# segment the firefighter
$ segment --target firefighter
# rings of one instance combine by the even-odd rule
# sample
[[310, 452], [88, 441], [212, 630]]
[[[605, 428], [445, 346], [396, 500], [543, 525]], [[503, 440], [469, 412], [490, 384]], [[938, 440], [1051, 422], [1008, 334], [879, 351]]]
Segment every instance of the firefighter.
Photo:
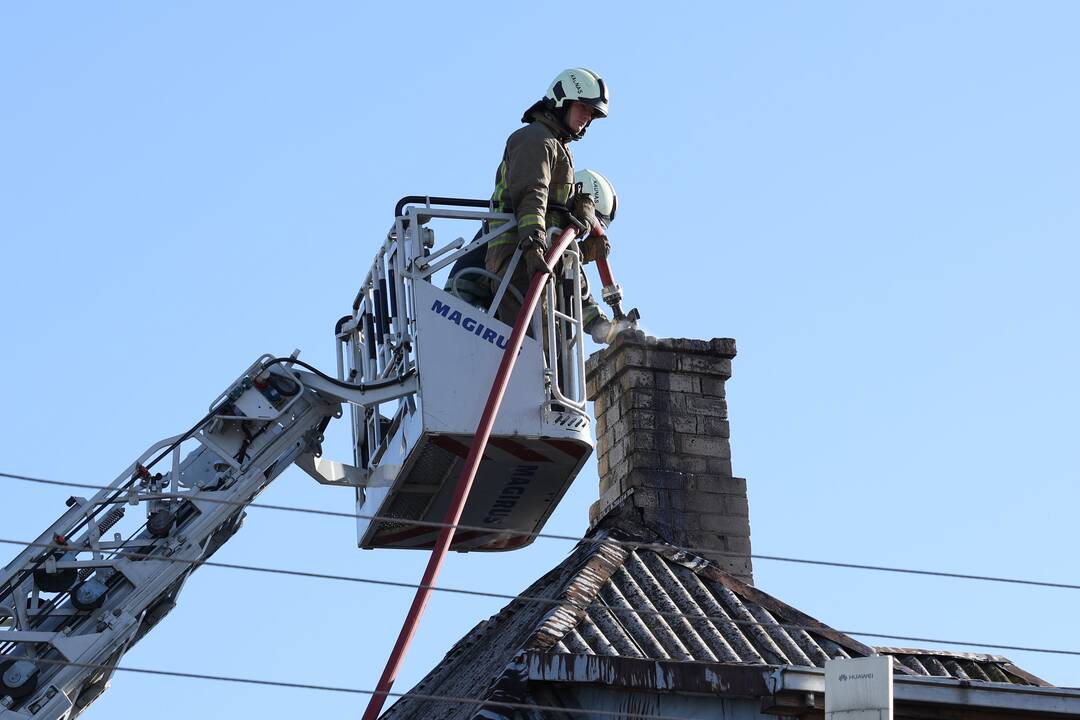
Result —
[[[592, 70], [573, 68], [562, 72], [554, 79], [544, 97], [528, 108], [521, 119], [527, 125], [511, 134], [506, 143], [503, 157], [496, 174], [496, 187], [491, 199], [500, 211], [513, 213], [517, 221], [516, 233], [505, 233], [488, 243], [485, 266], [489, 272], [501, 279], [516, 249], [522, 248], [522, 261], [515, 267], [510, 284], [523, 297], [533, 273], [546, 269], [544, 255], [547, 249], [547, 227], [565, 225], [565, 219], [551, 209], [552, 205], [569, 207], [575, 215], [594, 221], [591, 199], [584, 193], [574, 194], [574, 168], [569, 142], [582, 138], [593, 119], [606, 117], [608, 113], [608, 90], [604, 80]], [[511, 325], [516, 318], [520, 304], [514, 293], [507, 292], [497, 311], [497, 317]], [[599, 237], [583, 240], [582, 250], [592, 252], [604, 239]], [[500, 281], [489, 279], [494, 292]]]
[[[614, 219], [617, 208], [617, 196], [610, 181], [599, 172], [587, 169], [575, 173], [575, 186], [581, 194], [591, 199], [595, 221], [593, 233], [580, 244], [581, 258], [583, 265], [606, 257], [610, 251], [610, 245], [606, 233], [606, 229]], [[587, 289], [588, 285], [583, 276], [582, 321], [585, 330], [597, 344], [607, 344], [624, 328], [610, 321]]]

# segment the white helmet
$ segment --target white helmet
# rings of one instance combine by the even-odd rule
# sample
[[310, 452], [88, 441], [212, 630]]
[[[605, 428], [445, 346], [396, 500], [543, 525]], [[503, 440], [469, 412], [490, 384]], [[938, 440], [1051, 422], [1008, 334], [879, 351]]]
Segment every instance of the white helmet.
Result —
[[593, 108], [597, 116], [606, 117], [608, 113], [608, 105], [609, 99], [607, 87], [603, 79], [593, 71], [583, 68], [572, 68], [563, 71], [554, 79], [545, 96], [546, 100], [556, 108], [561, 108], [568, 102], [577, 101], [587, 104]]
[[617, 196], [612, 185], [608, 179], [599, 172], [589, 169], [575, 172], [574, 181], [579, 190], [591, 196], [595, 206], [596, 213], [603, 220], [605, 225], [609, 225], [615, 216], [617, 208]]

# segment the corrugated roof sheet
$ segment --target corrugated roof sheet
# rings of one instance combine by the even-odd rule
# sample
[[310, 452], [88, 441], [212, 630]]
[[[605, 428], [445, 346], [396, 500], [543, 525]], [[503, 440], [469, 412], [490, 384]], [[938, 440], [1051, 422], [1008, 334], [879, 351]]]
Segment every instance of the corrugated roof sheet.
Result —
[[[590, 541], [581, 542], [568, 558], [521, 594], [551, 600], [550, 604], [516, 600], [465, 636], [415, 689], [417, 693], [522, 701], [527, 697], [524, 655], [546, 654], [629, 658], [673, 662], [823, 667], [828, 658], [864, 656], [881, 652], [893, 655], [895, 673], [1028, 685], [1048, 685], [999, 656], [894, 648], [872, 648], [836, 631], [767, 594], [732, 577], [704, 559], [671, 546], [632, 550], [615, 540], [654, 543], [654, 539], [630, 535], [620, 530], [599, 530]], [[451, 703], [414, 702], [403, 698], [388, 710], [384, 718], [471, 718], [477, 707]]]
[[956, 679], [1050, 687], [1049, 683], [1017, 667], [1006, 657], [988, 654], [876, 646], [874, 651], [894, 656], [899, 663], [913, 671], [917, 675], [939, 677], [948, 677]]
[[798, 622], [774, 614], [765, 606], [708, 577], [703, 577], [676, 559], [666, 558], [651, 550], [627, 551], [620, 548], [624, 561], [601, 588], [596, 602], [589, 606], [576, 623], [553, 647], [554, 652], [606, 655], [666, 660], [822, 666], [827, 658], [860, 654], [824, 635], [781, 626]]

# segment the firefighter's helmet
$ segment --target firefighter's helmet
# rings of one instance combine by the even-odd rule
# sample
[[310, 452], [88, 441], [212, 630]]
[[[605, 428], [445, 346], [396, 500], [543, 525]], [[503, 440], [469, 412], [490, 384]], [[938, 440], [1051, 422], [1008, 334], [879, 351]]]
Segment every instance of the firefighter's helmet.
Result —
[[563, 71], [554, 79], [545, 96], [550, 105], [556, 108], [561, 108], [569, 102], [577, 101], [591, 106], [598, 117], [607, 117], [609, 97], [608, 90], [605, 82], [599, 75], [592, 71], [584, 68], [572, 68]]
[[605, 225], [609, 225], [615, 216], [617, 208], [617, 196], [611, 183], [605, 176], [595, 170], [585, 169], [575, 173], [574, 179], [581, 192], [588, 194], [593, 200], [595, 207], [595, 211]]

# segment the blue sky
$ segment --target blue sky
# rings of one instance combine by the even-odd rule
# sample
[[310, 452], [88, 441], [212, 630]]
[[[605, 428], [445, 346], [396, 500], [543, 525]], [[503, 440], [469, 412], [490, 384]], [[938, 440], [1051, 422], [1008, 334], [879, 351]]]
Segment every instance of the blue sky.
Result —
[[[86, 482], [110, 481], [144, 446], [187, 427], [257, 355], [302, 349], [306, 361], [332, 368], [332, 323], [346, 311], [401, 195], [419, 193], [487, 197], [506, 135], [559, 69], [582, 64], [603, 73], [612, 88], [612, 114], [573, 147], [578, 166], [604, 171], [620, 193], [612, 266], [649, 331], [662, 337], [736, 337], [739, 349], [729, 393], [735, 471], [748, 479], [755, 552], [1078, 583], [1074, 558], [1080, 349], [1076, 336], [1080, 172], [1078, 6], [1067, 2], [575, 4], [554, 15], [553, 6], [236, 3], [117, 4], [5, 4], [0, 11], [0, 235], [5, 419], [0, 437], [0, 471]], [[125, 658], [133, 666], [373, 688], [409, 602], [410, 591], [202, 569], [189, 585], [177, 610]], [[759, 562], [757, 586], [839, 629], [1078, 650], [1074, 592]], [[255, 511], [217, 559], [415, 582], [426, 558], [420, 553], [358, 551], [351, 521]], [[121, 675], [86, 718], [128, 717], [151, 708], [159, 719], [359, 712], [357, 697]], [[569, 545], [542, 539], [515, 554], [451, 556], [442, 585], [516, 593], [564, 557]], [[408, 689], [467, 630], [501, 606], [500, 601], [435, 595], [396, 689]], [[0, 536], [30, 539], [57, 517], [69, 492], [1, 480]], [[351, 511], [347, 491], [320, 487], [294, 468], [264, 495], [266, 502]], [[590, 463], [547, 526], [551, 532], [581, 534], [598, 483]], [[1060, 685], [1080, 685], [1080, 658], [1002, 650], [1022, 667]], [[344, 458], [348, 429], [343, 423], [329, 443]]]

